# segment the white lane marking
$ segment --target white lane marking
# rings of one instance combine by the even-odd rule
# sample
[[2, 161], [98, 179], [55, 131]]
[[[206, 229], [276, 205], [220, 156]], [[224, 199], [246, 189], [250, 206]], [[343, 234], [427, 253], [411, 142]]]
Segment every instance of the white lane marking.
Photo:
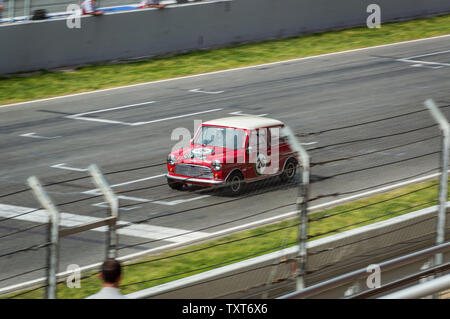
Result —
[[217, 94], [224, 93], [224, 91], [206, 91], [199, 89], [191, 89], [193, 90], [189, 90], [189, 92], [199, 93], [212, 94]]
[[[118, 199], [143, 203], [150, 203], [167, 206], [173, 206], [209, 197], [212, 195], [204, 195], [186, 199], [174, 200], [175, 201], [155, 200], [146, 198], [118, 195]], [[138, 179], [124, 182], [116, 184], [110, 185], [111, 188], [115, 188], [131, 184], [154, 179], [167, 176], [165, 174], [161, 174]], [[81, 172], [88, 171], [88, 169], [84, 169], [65, 166], [67, 163], [63, 163], [50, 166], [56, 168], [68, 170]], [[100, 189], [93, 189], [87, 191], [81, 192], [81, 194], [92, 195], [101, 195]], [[125, 211], [136, 209], [141, 206], [132, 206], [130, 207], [119, 208]], [[98, 203], [92, 204], [92, 206], [101, 207], [107, 207], [105, 202]]]
[[428, 65], [437, 66], [444, 67], [442, 66], [450, 67], [450, 65], [449, 63], [431, 62], [418, 60], [402, 59], [397, 59], [397, 61], [408, 63], [413, 63], [417, 65], [417, 64]]
[[[110, 187], [115, 188], [113, 187], [118, 187], [131, 184], [149, 180], [157, 178], [166, 176], [166, 174], [159, 174], [161, 175], [157, 175], [143, 178], [129, 181], [117, 184], [110, 185]], [[88, 191], [82, 192], [82, 194], [95, 195], [100, 195], [101, 193], [99, 189], [94, 189]]]
[[[129, 211], [137, 209], [142, 207], [139, 205], [134, 205], [136, 206], [123, 207], [119, 208], [120, 210], [125, 211]], [[105, 202], [99, 202], [101, 203], [92, 204], [92, 206], [104, 208], [108, 208], [109, 207], [107, 203]]]
[[2, 105], [0, 107], [4, 107], [43, 102], [67, 98], [113, 91], [114, 90], [118, 90], [162, 83], [199, 77], [219, 74], [224, 73], [251, 69], [280, 64], [292, 62], [296, 62], [313, 59], [338, 55], [370, 50], [413, 43], [446, 38], [450, 37], [450, 35], [444, 35], [432, 37], [405, 41], [388, 44], [374, 46], [355, 49], [312, 56], [279, 61], [269, 63], [254, 65], [243, 67], [203, 73], [180, 77], [162, 80], [153, 81], [136, 84], [122, 86], [85, 92], [47, 98], [35, 100]]
[[155, 103], [155, 101], [149, 101], [147, 102], [132, 104], [123, 106], [115, 107], [104, 109], [87, 112], [83, 113], [79, 113], [74, 115], [67, 116], [65, 116], [70, 118], [77, 117], [81, 117], [86, 115], [100, 113], [112, 111], [122, 109], [138, 106]]
[[319, 143], [316, 141], [311, 142], [299, 143], [302, 145], [307, 145], [305, 146], [309, 145], [313, 145]]
[[196, 200], [202, 199], [204, 198], [211, 197], [211, 195], [204, 195], [200, 196], [192, 198], [181, 200], [177, 200], [169, 202], [166, 202], [165, 205], [167, 205], [172, 206], [189, 202]]
[[[183, 200], [167, 201], [156, 200], [145, 198], [135, 197], [131, 196], [117, 195], [118, 199], [138, 202], [143, 203], [151, 203], [168, 206], [172, 206], [200, 199], [211, 196], [212, 195], [205, 195]], [[166, 174], [162, 174], [143, 178], [129, 181], [117, 184], [112, 185], [109, 187], [114, 188], [140, 182], [166, 176]], [[95, 195], [101, 195], [100, 189], [93, 189], [86, 191], [82, 192], [82, 194]], [[136, 209], [141, 206], [133, 206], [131, 207], [125, 207], [119, 209], [126, 211]], [[100, 203], [92, 204], [92, 206], [103, 207], [107, 207], [107, 205], [104, 201]]]
[[71, 117], [72, 119], [88, 121], [104, 123], [111, 124], [118, 124], [122, 125], [131, 126], [132, 124], [126, 122], [111, 120], [95, 118], [79, 117]]
[[36, 133], [34, 132], [30, 133], [22, 134], [20, 136], [24, 137], [28, 137], [40, 139], [54, 139], [59, 138], [62, 136], [47, 137], [36, 135]]
[[112, 185], [111, 187], [117, 187], [127, 185], [134, 183], [136, 183], [153, 179], [161, 177], [165, 177], [167, 175], [165, 174], [159, 174], [161, 175], [156, 175], [139, 179], [135, 180], [133, 180], [117, 184]]
[[77, 168], [66, 166], [66, 163], [62, 163], [60, 164], [56, 164], [51, 166], [52, 168], [56, 168], [61, 169], [73, 171], [82, 172], [88, 171], [88, 169], [87, 168], [83, 169], [81, 168]]
[[[211, 197], [211, 195], [204, 195], [191, 198], [171, 201], [166, 201], [147, 199], [143, 198], [118, 195], [117, 198], [119, 199], [138, 202], [141, 203], [150, 203], [167, 206], [173, 206], [197, 200], [202, 199], [209, 197]], [[136, 205], [135, 206], [123, 207], [119, 207], [120, 210], [127, 211], [137, 209], [141, 207], [142, 206]], [[92, 204], [92, 206], [107, 208], [109, 207], [107, 203], [105, 202], [102, 202], [98, 203]]]
[[[143, 206], [137, 205], [133, 206], [125, 207], [118, 208], [122, 211], [129, 211], [141, 208]], [[92, 206], [104, 208], [108, 208], [109, 207], [107, 203], [105, 202], [99, 202], [101, 203], [92, 204]]]
[[[197, 240], [209, 236], [209, 234], [201, 232], [190, 232], [186, 230], [146, 224], [134, 224], [131, 222], [123, 221], [119, 221], [117, 225], [124, 226], [117, 230], [118, 234], [135, 237], [158, 240], [163, 240], [175, 243], [183, 243], [188, 240]], [[15, 217], [13, 216], [35, 210], [31, 208], [2, 204], [0, 204], [0, 216], [3, 218], [10, 218], [12, 217], [17, 220], [38, 223], [48, 223], [48, 214], [46, 210], [40, 210], [21, 216]], [[82, 225], [82, 224], [95, 222], [101, 220], [101, 218], [65, 213], [60, 213], [60, 225], [63, 227], [73, 227]], [[105, 232], [107, 231], [107, 226], [103, 226], [90, 231]], [[164, 238], [172, 237], [168, 239]]]
[[146, 102], [142, 103], [123, 106], [93, 111], [82, 113], [67, 116], [65, 117], [71, 119], [88, 121], [104, 123], [111, 124], [117, 124], [129, 126], [137, 126], [149, 124], [176, 119], [207, 113], [214, 112], [222, 110], [222, 108], [220, 108], [209, 110], [180, 115], [148, 121], [142, 122], [126, 122], [115, 120], [110, 120], [101, 118], [97, 118], [85, 117], [87, 115], [113, 111], [126, 108], [129, 108], [142, 105], [155, 103], [155, 101]]
[[426, 54], [418, 55], [410, 57], [399, 59], [396, 60], [398, 61], [408, 63], [415, 63], [410, 67], [428, 67], [433, 69], [437, 69], [450, 66], [448, 63], [434, 62], [423, 61], [423, 59], [416, 59], [419, 58], [423, 58], [437, 55], [441, 54], [450, 53], [450, 49], [445, 51], [440, 51]]
[[164, 121], [175, 119], [192, 116], [195, 115], [219, 111], [223, 109], [221, 108], [216, 108], [218, 109], [206, 110], [208, 111], [203, 111], [192, 113], [176, 116], [160, 119], [150, 121], [133, 123], [132, 125], [135, 126], [149, 124]]
[[417, 58], [426, 57], [436, 55], [447, 53], [450, 53], [450, 50], [445, 50], [447, 51], [440, 51], [426, 54], [414, 56], [406, 58], [407, 59], [409, 60]]
[[233, 115], [249, 116], [256, 116], [263, 117], [269, 114], [267, 113], [258, 115], [254, 115], [250, 114], [242, 113], [242, 111], [235, 111], [237, 112], [232, 112], [228, 114]]
[[74, 119], [79, 120], [90, 121], [111, 124], [115, 124], [126, 125], [130, 126], [134, 124], [121, 121], [104, 119], [100, 118], [84, 117], [87, 115], [95, 114], [114, 111], [123, 109], [155, 103], [155, 101], [147, 101], [149, 102], [144, 102], [140, 103], [127, 105], [123, 106], [115, 107], [104, 109], [92, 111], [66, 116], [66, 118]]

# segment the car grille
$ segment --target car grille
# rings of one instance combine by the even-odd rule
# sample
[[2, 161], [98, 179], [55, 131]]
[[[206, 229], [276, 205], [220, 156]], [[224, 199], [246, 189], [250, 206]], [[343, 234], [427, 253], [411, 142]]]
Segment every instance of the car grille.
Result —
[[175, 168], [175, 174], [180, 175], [198, 178], [208, 178], [212, 179], [213, 177], [213, 173], [211, 169], [205, 166], [186, 164], [178, 164]]

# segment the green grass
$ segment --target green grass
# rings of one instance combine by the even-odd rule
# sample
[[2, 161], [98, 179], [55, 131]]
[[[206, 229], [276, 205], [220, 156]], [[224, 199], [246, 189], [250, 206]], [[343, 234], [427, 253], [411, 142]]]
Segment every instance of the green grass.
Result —
[[[125, 294], [158, 285], [238, 261], [294, 245], [297, 237], [297, 218], [232, 235], [219, 239], [164, 254], [143, 259], [133, 265], [125, 265], [121, 291]], [[310, 214], [310, 220], [318, 220], [309, 222], [309, 236], [315, 236], [311, 240], [354, 228], [384, 220], [430, 206], [436, 205], [437, 195], [437, 180], [409, 186], [342, 205]], [[84, 298], [98, 291], [101, 287], [101, 283], [94, 271], [85, 275], [90, 277], [82, 280], [80, 289], [69, 289], [64, 282], [58, 285], [58, 298]], [[17, 297], [19, 298], [43, 298], [44, 289], [37, 289]], [[319, 219], [326, 215], [335, 215], [324, 219]], [[404, 194], [408, 194], [391, 200], [387, 200]], [[367, 206], [381, 201], [385, 201], [375, 205]], [[351, 212], [341, 213], [351, 209]], [[139, 284], [132, 283], [147, 281]], [[167, 258], [176, 255], [176, 257]]]
[[0, 78], [0, 105], [30, 100], [132, 84], [220, 70], [321, 54], [429, 37], [449, 34], [450, 26], [450, 14], [445, 16], [414, 20], [410, 21], [384, 24], [381, 29], [369, 29], [365, 27], [314, 34], [301, 37], [247, 44], [220, 49], [198, 51], [166, 58], [154, 58], [145, 61], [111, 65], [97, 65], [78, 68], [75, 72], [50, 72], [44, 71], [34, 75], [26, 76], [16, 76]]

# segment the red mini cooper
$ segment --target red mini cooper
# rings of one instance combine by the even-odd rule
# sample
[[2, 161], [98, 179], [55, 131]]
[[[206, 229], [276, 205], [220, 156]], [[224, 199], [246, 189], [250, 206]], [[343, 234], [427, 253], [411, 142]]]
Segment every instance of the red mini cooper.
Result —
[[277, 120], [255, 116], [235, 116], [210, 121], [202, 123], [188, 147], [179, 149], [169, 154], [167, 160], [168, 173], [167, 177], [168, 185], [173, 189], [180, 190], [184, 185], [189, 184], [204, 186], [217, 186], [222, 185], [226, 191], [232, 195], [237, 195], [241, 193], [247, 183], [279, 175], [283, 181], [288, 181], [293, 179], [296, 173], [297, 163], [297, 156], [288, 143], [287, 137], [282, 134], [283, 123]]

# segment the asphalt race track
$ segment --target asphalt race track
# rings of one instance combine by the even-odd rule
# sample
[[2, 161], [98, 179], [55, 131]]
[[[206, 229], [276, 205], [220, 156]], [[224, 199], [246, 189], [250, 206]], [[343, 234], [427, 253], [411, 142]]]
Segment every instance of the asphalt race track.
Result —
[[[439, 166], [439, 138], [413, 143], [439, 134], [439, 129], [434, 127], [379, 139], [312, 150], [318, 147], [341, 142], [403, 132], [433, 125], [432, 117], [425, 111], [399, 117], [395, 116], [424, 109], [423, 101], [432, 97], [440, 107], [450, 104], [450, 36], [427, 40], [228, 71], [22, 104], [0, 107], [0, 225], [1, 255], [46, 241], [46, 227], [42, 226], [10, 236], [5, 235], [40, 224], [39, 219], [32, 220], [26, 216], [1, 221], [8, 213], [19, 214], [29, 208], [40, 207], [30, 191], [4, 196], [27, 188], [26, 179], [34, 174], [45, 184], [87, 176], [86, 167], [95, 162], [106, 175], [107, 180], [120, 195], [121, 221], [130, 223], [151, 217], [155, 218], [137, 227], [124, 228], [120, 236], [120, 256], [136, 253], [152, 248], [205, 238], [210, 234], [295, 210], [296, 187], [275, 182], [255, 184], [241, 199], [228, 198], [216, 192], [201, 192], [195, 187], [182, 192], [172, 190], [165, 184], [166, 156], [177, 142], [170, 139], [173, 129], [180, 128], [194, 129], [194, 120], [207, 120], [237, 114], [263, 115], [284, 121], [299, 135], [315, 163], [358, 154], [374, 153], [352, 159], [312, 167], [311, 198], [321, 194], [338, 193], [356, 194], [371, 187], [409, 177], [434, 173]], [[107, 213], [102, 197], [90, 198], [96, 195], [95, 187], [89, 177], [45, 188], [57, 204], [89, 198], [83, 201], [61, 206], [60, 210], [81, 222], [105, 217]], [[104, 256], [104, 232], [96, 230], [78, 234], [62, 239], [60, 253], [60, 272], [70, 264], [87, 265], [101, 261]], [[45, 249], [0, 257], [0, 288], [44, 276], [44, 270], [5, 280], [14, 275], [45, 266]], [[308, 133], [349, 126], [375, 120], [369, 124], [310, 135]], [[310, 202], [313, 206], [350, 195], [343, 195]], [[404, 147], [373, 153], [378, 150], [410, 143]], [[267, 210], [267, 213], [243, 219], [247, 216]], [[123, 247], [142, 242], [150, 242], [129, 248]], [[441, 108], [448, 118], [450, 108]], [[334, 174], [342, 174], [333, 178], [321, 180]], [[376, 121], [393, 116], [390, 120]]]

